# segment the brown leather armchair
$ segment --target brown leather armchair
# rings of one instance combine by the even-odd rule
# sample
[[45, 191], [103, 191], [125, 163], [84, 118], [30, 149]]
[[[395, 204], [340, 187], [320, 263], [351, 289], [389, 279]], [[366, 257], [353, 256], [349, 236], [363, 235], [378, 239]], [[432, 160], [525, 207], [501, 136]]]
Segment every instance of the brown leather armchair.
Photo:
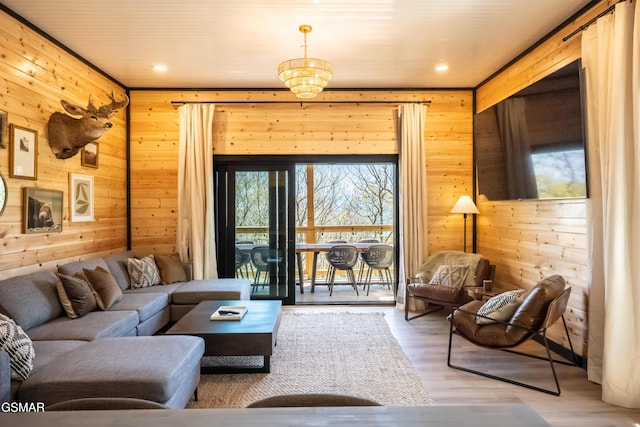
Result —
[[[450, 317], [450, 326], [449, 345], [447, 363], [449, 367], [517, 385], [554, 395], [560, 395], [560, 387], [553, 362], [569, 365], [576, 365], [575, 355], [563, 314], [566, 309], [571, 291], [570, 287], [565, 289], [565, 281], [561, 276], [553, 275], [542, 280], [520, 298], [521, 301], [508, 321], [504, 321], [492, 319], [491, 315], [484, 316], [477, 313], [484, 304], [484, 301], [472, 301], [460, 307], [454, 309]], [[511, 353], [548, 361], [556, 387], [555, 391], [457, 365], [451, 364], [452, 352], [452, 340], [454, 335], [461, 337], [467, 341], [482, 347], [507, 351]], [[546, 334], [547, 329], [553, 325], [558, 319], [562, 319], [564, 329], [573, 359], [573, 363], [552, 359]], [[547, 358], [510, 349], [517, 346], [532, 338], [545, 347]], [[478, 317], [493, 320], [490, 324], [478, 324]]]
[[[471, 298], [466, 291], [468, 287], [482, 286], [484, 280], [492, 280], [495, 273], [495, 266], [491, 265], [488, 260], [478, 254], [459, 251], [441, 251], [430, 256], [422, 267], [416, 277], [407, 279], [405, 290], [405, 320], [411, 320], [442, 309], [446, 307], [454, 307], [468, 302]], [[466, 267], [467, 271], [461, 284], [444, 283], [434, 280], [442, 266], [454, 268], [458, 266]], [[410, 297], [427, 303], [426, 310], [409, 318]]]

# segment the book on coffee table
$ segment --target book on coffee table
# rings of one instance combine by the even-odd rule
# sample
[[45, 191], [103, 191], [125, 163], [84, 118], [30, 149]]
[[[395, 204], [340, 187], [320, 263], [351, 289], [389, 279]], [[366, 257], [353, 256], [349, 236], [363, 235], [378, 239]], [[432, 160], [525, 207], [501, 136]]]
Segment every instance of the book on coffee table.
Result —
[[210, 317], [211, 320], [240, 320], [247, 313], [248, 309], [246, 306], [220, 306]]

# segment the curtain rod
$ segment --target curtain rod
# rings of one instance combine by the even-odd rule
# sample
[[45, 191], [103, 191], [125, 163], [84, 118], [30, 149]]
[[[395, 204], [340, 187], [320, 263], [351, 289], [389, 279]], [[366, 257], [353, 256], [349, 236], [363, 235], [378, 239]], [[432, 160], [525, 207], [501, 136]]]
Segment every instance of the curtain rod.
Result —
[[615, 6], [619, 3], [625, 2], [627, 0], [620, 0], [612, 5], [592, 19], [585, 23], [565, 37], [563, 37], [562, 41], [565, 42], [577, 34], [583, 31], [598, 20], [600, 18], [606, 15], [615, 11]]
[[301, 108], [305, 104], [387, 104], [391, 105], [410, 104], [431, 104], [431, 100], [425, 100], [423, 101], [171, 101], [171, 105], [198, 104], [217, 104], [221, 105], [228, 104], [300, 104]]

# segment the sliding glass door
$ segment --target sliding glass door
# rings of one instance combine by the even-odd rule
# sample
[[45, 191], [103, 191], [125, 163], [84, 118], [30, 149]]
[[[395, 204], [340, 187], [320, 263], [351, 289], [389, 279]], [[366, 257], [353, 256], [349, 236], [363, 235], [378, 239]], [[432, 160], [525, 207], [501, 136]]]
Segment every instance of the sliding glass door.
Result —
[[216, 216], [217, 242], [219, 273], [221, 277], [246, 277], [252, 282], [252, 299], [282, 299], [285, 304], [294, 304], [294, 257], [295, 235], [293, 201], [293, 166], [276, 164], [258, 165], [239, 164], [232, 162], [216, 164]]
[[284, 304], [394, 304], [397, 282], [395, 268], [397, 251], [390, 269], [391, 283], [375, 271], [370, 272], [361, 255], [355, 268], [361, 293], [348, 286], [344, 271], [338, 271], [334, 281], [336, 286], [331, 294], [327, 285], [329, 269], [326, 257], [327, 244], [337, 241], [358, 245], [360, 251], [368, 244], [380, 244], [397, 247], [396, 219], [397, 215], [397, 158], [393, 156], [288, 156], [218, 156], [214, 157], [216, 200], [216, 235], [219, 273], [221, 277], [246, 277], [252, 282], [252, 299], [282, 299]]

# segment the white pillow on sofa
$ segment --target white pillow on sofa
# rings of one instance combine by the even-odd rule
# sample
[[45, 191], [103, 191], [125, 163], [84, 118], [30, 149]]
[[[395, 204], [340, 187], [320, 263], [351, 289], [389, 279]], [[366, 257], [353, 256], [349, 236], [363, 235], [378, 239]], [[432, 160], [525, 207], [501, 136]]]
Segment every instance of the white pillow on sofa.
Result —
[[[522, 301], [522, 296], [527, 292], [524, 290], [513, 290], [502, 293], [491, 298], [483, 304], [483, 306], [478, 310], [476, 320], [476, 324], [483, 325], [494, 323], [498, 321], [508, 321], [512, 316]], [[479, 316], [486, 316], [492, 318], [490, 319]]]
[[468, 273], [468, 266], [462, 265], [440, 265], [431, 278], [428, 283], [457, 288], [461, 288], [464, 284]]
[[33, 368], [34, 359], [35, 355], [32, 341], [19, 325], [16, 324], [14, 320], [4, 315], [0, 314], [0, 350], [4, 350], [9, 354], [11, 370], [11, 379], [26, 380]]
[[130, 278], [131, 286], [133, 288], [140, 288], [152, 286], [160, 284], [161, 278], [153, 254], [140, 259], [132, 258], [127, 259], [127, 267]]

